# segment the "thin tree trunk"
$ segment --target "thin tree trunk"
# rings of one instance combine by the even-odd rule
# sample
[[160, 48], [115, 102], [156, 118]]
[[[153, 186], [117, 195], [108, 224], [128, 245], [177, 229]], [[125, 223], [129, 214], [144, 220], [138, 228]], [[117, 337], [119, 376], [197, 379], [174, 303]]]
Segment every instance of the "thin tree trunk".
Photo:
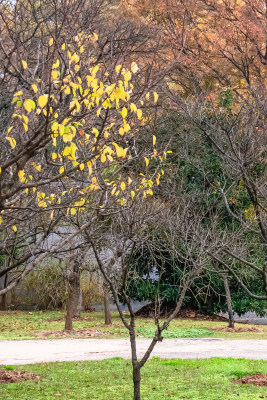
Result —
[[133, 377], [134, 391], [134, 395], [133, 400], [141, 400], [141, 391], [140, 393], [141, 385], [141, 376], [140, 369], [141, 369], [139, 365], [138, 364], [133, 366]]
[[78, 265], [74, 262], [73, 267], [73, 271], [67, 276], [69, 288], [69, 294], [67, 304], [67, 310], [65, 320], [65, 330], [72, 330], [73, 328], [72, 321], [73, 317], [78, 316], [80, 316], [81, 306], [81, 296], [80, 273], [80, 269]]
[[[1, 310], [5, 311], [6, 309], [6, 293], [4, 293], [1, 297]], [[3, 286], [4, 290], [7, 286], [8, 282], [8, 273], [6, 273], [4, 279], [4, 288]], [[9, 259], [8, 256], [5, 256], [4, 259], [4, 267], [7, 268], [9, 263]]]
[[223, 279], [225, 292], [227, 304], [229, 321], [228, 327], [230, 328], [234, 328], [234, 319], [233, 315], [234, 315], [232, 307], [231, 295], [229, 286], [228, 282], [227, 273], [226, 271], [221, 271], [219, 267], [219, 264], [215, 263], [214, 265], [215, 269], [222, 278]]
[[6, 294], [3, 294], [1, 297], [1, 308], [0, 308], [3, 312], [4, 311], [6, 310]]
[[[1, 297], [1, 310], [4, 311], [6, 310], [6, 293], [4, 293]], [[8, 287], [7, 286], [8, 278], [8, 274], [5, 275], [4, 284], [4, 288]]]
[[75, 278], [73, 279], [69, 279], [69, 292], [67, 304], [67, 310], [65, 320], [65, 330], [69, 330], [68, 331], [73, 329], [72, 321], [74, 312], [75, 298], [75, 288], [74, 286], [76, 285]]
[[104, 280], [103, 287], [104, 307], [105, 321], [105, 325], [110, 325], [112, 324], [110, 306], [110, 301], [109, 290], [109, 286]]
[[234, 328], [234, 321], [232, 305], [231, 296], [228, 282], [227, 275], [225, 274], [223, 274], [223, 278], [225, 291], [227, 304], [228, 309], [229, 323], [229, 328]]
[[73, 317], [77, 317], [80, 318], [80, 315], [82, 307], [82, 294], [80, 278], [80, 270], [79, 266], [75, 265], [73, 269], [74, 273], [76, 274], [75, 279], [75, 283], [73, 288], [74, 290], [74, 297], [73, 302], [74, 300], [73, 311]]

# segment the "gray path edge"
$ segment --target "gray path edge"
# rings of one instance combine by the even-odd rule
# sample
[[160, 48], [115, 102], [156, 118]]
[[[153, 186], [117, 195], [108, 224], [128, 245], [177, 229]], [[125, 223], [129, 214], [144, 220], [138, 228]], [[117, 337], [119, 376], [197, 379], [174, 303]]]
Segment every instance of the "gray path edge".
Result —
[[[101, 360], [116, 357], [121, 357], [127, 359], [131, 358], [129, 339], [59, 339], [55, 340], [0, 340], [0, 365], [12, 365], [31, 364], [45, 362], [68, 361], [78, 361]], [[242, 358], [258, 360], [267, 360], [267, 340], [234, 340], [209, 338], [205, 339], [166, 339], [156, 345], [152, 355], [167, 359], [176, 358], [186, 359], [195, 358], [210, 358], [214, 357], [233, 358]], [[150, 343], [150, 339], [137, 339], [138, 358], [142, 356]]]

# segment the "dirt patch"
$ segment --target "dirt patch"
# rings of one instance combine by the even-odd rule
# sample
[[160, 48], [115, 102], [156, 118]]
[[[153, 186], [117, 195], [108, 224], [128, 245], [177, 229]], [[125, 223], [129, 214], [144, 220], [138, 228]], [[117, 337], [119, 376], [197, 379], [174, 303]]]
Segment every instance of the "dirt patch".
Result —
[[0, 310], [0, 315], [16, 315], [21, 313], [18, 311], [14, 311], [8, 310], [4, 311]]
[[80, 328], [82, 329], [77, 329], [70, 331], [66, 331], [62, 330], [58, 331], [44, 331], [35, 333], [34, 336], [45, 339], [49, 337], [49, 339], [54, 338], [68, 338], [77, 337], [81, 338], [96, 337], [101, 337], [106, 335], [106, 333], [102, 331], [98, 330], [91, 329], [85, 328]]
[[42, 377], [27, 372], [16, 370], [0, 370], [0, 384], [16, 383], [19, 382], [27, 380], [38, 380]]
[[238, 383], [238, 384], [242, 383], [243, 384], [247, 384], [255, 386], [267, 386], [267, 374], [262, 374], [258, 373], [256, 374], [244, 377], [240, 379], [234, 381], [234, 383]]
[[250, 332], [264, 333], [265, 332], [261, 329], [256, 327], [240, 327], [230, 328], [226, 326], [227, 327], [214, 327], [208, 328], [214, 331], [223, 332], [239, 333]]
[[[93, 318], [85, 317], [74, 317], [73, 316], [72, 321], [88, 321], [90, 322], [95, 320]], [[46, 320], [49, 322], [60, 322], [65, 321], [65, 318], [63, 317], [59, 318], [54, 318]]]

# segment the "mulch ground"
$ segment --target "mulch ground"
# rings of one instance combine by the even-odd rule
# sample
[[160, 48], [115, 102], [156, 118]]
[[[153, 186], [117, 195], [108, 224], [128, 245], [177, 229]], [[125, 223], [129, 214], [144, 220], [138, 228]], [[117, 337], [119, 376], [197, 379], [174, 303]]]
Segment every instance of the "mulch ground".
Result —
[[37, 375], [35, 375], [31, 373], [26, 372], [17, 370], [0, 370], [0, 384], [16, 383], [19, 382], [27, 380], [39, 380], [41, 377]]
[[79, 328], [81, 329], [77, 329], [70, 331], [66, 331], [62, 330], [58, 331], [44, 331], [35, 333], [34, 336], [45, 339], [49, 337], [49, 339], [54, 338], [68, 338], [77, 337], [82, 338], [95, 337], [99, 337], [104, 336], [107, 334], [105, 332], [98, 330], [91, 329], [85, 328]]
[[265, 332], [261, 329], [256, 327], [240, 327], [230, 328], [226, 326], [227, 327], [214, 327], [208, 328], [214, 331], [223, 332], [239, 333], [248, 332], [254, 332], [263, 333]]
[[267, 374], [262, 374], [258, 373], [253, 375], [252, 375], [241, 378], [235, 381], [234, 383], [239, 383], [252, 385], [257, 386], [267, 386]]
[[[72, 321], [87, 321], [91, 322], [94, 321], [94, 318], [84, 317], [74, 317], [73, 316]], [[53, 318], [46, 320], [49, 322], [58, 322], [65, 321], [65, 317], [61, 317], [59, 318]]]

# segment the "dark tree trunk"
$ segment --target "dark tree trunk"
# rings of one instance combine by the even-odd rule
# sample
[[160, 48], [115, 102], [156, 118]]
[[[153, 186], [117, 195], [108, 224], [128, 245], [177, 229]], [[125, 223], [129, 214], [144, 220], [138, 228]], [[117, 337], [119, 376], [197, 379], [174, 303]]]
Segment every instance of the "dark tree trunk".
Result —
[[67, 309], [65, 321], [65, 330], [72, 330], [73, 328], [72, 321], [73, 317], [79, 314], [78, 309], [78, 308], [80, 301], [81, 292], [80, 281], [80, 271], [78, 266], [74, 264], [73, 269], [73, 270], [68, 276], [69, 294], [67, 302]]
[[[6, 293], [1, 296], [1, 302], [0, 309], [3, 311], [7, 310], [6, 309]], [[5, 276], [4, 280], [4, 284], [3, 288], [5, 289], [7, 287], [8, 281], [8, 273], [6, 273]], [[4, 258], [4, 267], [7, 268], [9, 263], [9, 259], [6, 255]]]
[[109, 286], [105, 281], [103, 284], [104, 306], [105, 320], [105, 325], [110, 325], [112, 324], [110, 306], [110, 301], [109, 290]]
[[228, 309], [229, 323], [229, 328], [234, 328], [234, 321], [232, 305], [231, 296], [228, 282], [227, 275], [225, 274], [223, 274], [223, 278], [225, 291], [227, 304]]
[[80, 268], [78, 267], [74, 267], [74, 271], [76, 274], [75, 284], [73, 290], [74, 288], [74, 304], [73, 317], [77, 317], [80, 318], [80, 315], [82, 307], [82, 300], [83, 302], [82, 296], [82, 292], [80, 278]]
[[65, 330], [72, 330], [73, 328], [72, 321], [74, 312], [75, 300], [75, 288], [74, 290], [75, 283], [75, 279], [69, 279], [69, 293], [67, 303], [67, 309], [65, 321]]
[[141, 395], [140, 391], [141, 385], [141, 378], [140, 369], [141, 369], [139, 365], [134, 365], [133, 368], [133, 377], [134, 391], [134, 395], [133, 400], [141, 400]]
[[1, 297], [1, 304], [0, 309], [3, 311], [7, 310], [6, 309], [6, 294], [3, 294]]

